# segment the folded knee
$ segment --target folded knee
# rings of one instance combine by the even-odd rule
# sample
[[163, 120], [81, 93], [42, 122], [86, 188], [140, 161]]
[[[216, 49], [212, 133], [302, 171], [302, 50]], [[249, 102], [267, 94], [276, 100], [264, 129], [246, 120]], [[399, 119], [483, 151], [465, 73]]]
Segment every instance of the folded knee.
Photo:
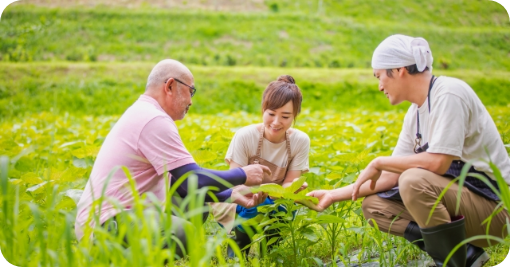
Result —
[[379, 196], [375, 195], [370, 195], [366, 197], [365, 198], [362, 203], [362, 209], [364, 216], [367, 220], [373, 218], [374, 218], [374, 212], [378, 212], [383, 209], [382, 208], [381, 203], [381, 199]]
[[398, 183], [399, 183], [399, 189], [402, 196], [404, 199], [404, 195], [411, 196], [416, 193], [415, 190], [420, 190], [428, 186], [430, 183], [429, 175], [434, 173], [427, 170], [422, 169], [418, 168], [413, 168], [405, 171], [400, 175]]

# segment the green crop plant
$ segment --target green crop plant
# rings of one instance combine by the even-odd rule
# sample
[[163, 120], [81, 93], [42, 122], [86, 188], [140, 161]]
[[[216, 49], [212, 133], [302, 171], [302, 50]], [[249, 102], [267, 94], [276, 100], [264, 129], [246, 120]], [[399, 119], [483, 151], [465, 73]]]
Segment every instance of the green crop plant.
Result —
[[[155, 250], [147, 251], [140, 249], [140, 255], [132, 255], [122, 249], [122, 243], [107, 233], [97, 232], [102, 239], [96, 246], [76, 242], [73, 231], [76, 202], [75, 191], [84, 187], [91, 170], [98, 149], [118, 116], [82, 116], [42, 113], [13, 118], [0, 123], [0, 154], [5, 155], [0, 173], [2, 178], [1, 221], [4, 230], [0, 234], [0, 246], [5, 256], [14, 263], [26, 266], [43, 260], [48, 264], [83, 265], [96, 260], [102, 265], [107, 264], [107, 258], [121, 265], [129, 261], [150, 264], [143, 258], [151, 256], [151, 265], [166, 259], [170, 260], [171, 252]], [[364, 163], [379, 155], [389, 155], [400, 130], [398, 122], [402, 120], [404, 113], [359, 110], [346, 113], [339, 113], [324, 111], [311, 112], [298, 117], [295, 127], [308, 133], [311, 139], [310, 158], [310, 172], [303, 175], [309, 185], [309, 189], [330, 189], [352, 183]], [[372, 237], [377, 234], [366, 223], [360, 211], [360, 202], [346, 202], [335, 204], [324, 213], [318, 214], [300, 205], [294, 205], [294, 199], [281, 198], [278, 202], [288, 207], [288, 213], [297, 209], [296, 220], [283, 221], [289, 234], [266, 258], [261, 258], [258, 264], [277, 263], [279, 259], [286, 259], [299, 265], [303, 260], [311, 265], [318, 259], [324, 262], [340, 259], [348, 263], [354, 250], [362, 249], [359, 259], [365, 261], [375, 255], [398, 262], [416, 258], [419, 253], [404, 240], [381, 234], [383, 248], [378, 248]], [[223, 159], [229, 143], [237, 129], [248, 124], [260, 122], [260, 115], [239, 112], [219, 115], [191, 114], [178, 123], [179, 130], [185, 144], [196, 160], [202, 167], [224, 169], [229, 168]], [[192, 264], [231, 264], [231, 260], [225, 259], [224, 248], [228, 238], [221, 230], [212, 228], [206, 223], [207, 228], [199, 227], [204, 233], [200, 242], [207, 243]], [[510, 143], [510, 130], [507, 119], [510, 112], [508, 107], [488, 107], [506, 144]], [[146, 228], [149, 222], [139, 223], [141, 229], [134, 234], [135, 239], [158, 242]], [[498, 263], [506, 255], [508, 245], [492, 247], [489, 252], [495, 255], [493, 263]], [[399, 248], [396, 256], [388, 255], [391, 246]], [[190, 264], [189, 259], [181, 259], [171, 264]], [[283, 218], [290, 218], [286, 212], [279, 215]], [[291, 237], [290, 230], [294, 232], [294, 242]], [[249, 257], [248, 262], [255, 261]]]
[[[198, 216], [203, 210], [203, 199], [210, 191], [195, 188], [192, 174], [169, 186], [168, 195], [172, 195], [179, 183], [189, 183], [194, 195], [174, 204], [168, 197], [163, 209], [156, 209], [145, 216], [139, 206], [147, 201], [157, 202], [150, 193], [140, 197], [133, 213], [122, 215], [132, 226], [120, 226], [119, 231], [136, 242], [127, 249], [122, 238], [97, 226], [85, 229], [96, 238], [77, 241], [74, 232], [77, 202], [90, 174], [98, 152], [105, 138], [122, 113], [144, 92], [147, 75], [156, 62], [167, 57], [181, 60], [192, 70], [197, 90], [189, 114], [177, 124], [184, 143], [199, 165], [205, 168], [228, 169], [224, 156], [234, 133], [243, 126], [261, 122], [260, 103], [264, 88], [281, 74], [293, 75], [303, 94], [302, 110], [293, 126], [307, 133], [311, 140], [309, 157], [310, 171], [302, 176], [308, 184], [308, 190], [337, 188], [353, 183], [361, 170], [375, 157], [390, 155], [395, 145], [408, 104], [392, 106], [377, 89], [378, 84], [370, 67], [370, 59], [375, 46], [390, 34], [399, 33], [425, 37], [434, 51], [434, 74], [461, 78], [472, 87], [493, 117], [504, 144], [510, 154], [510, 91], [508, 50], [510, 39], [508, 14], [496, 2], [469, 0], [433, 0], [423, 3], [399, 0], [385, 1], [284, 0], [279, 2], [267, 1], [253, 12], [197, 10], [182, 2], [169, 9], [153, 7], [149, 1], [135, 9], [115, 5], [118, 1], [110, 1], [103, 7], [46, 7], [28, 5], [23, 0], [6, 8], [0, 22], [0, 225], [0, 247], [4, 256], [12, 263], [21, 266], [138, 266], [166, 266], [307, 266], [361, 263], [378, 260], [382, 266], [413, 265], [410, 261], [423, 258], [425, 254], [402, 238], [379, 232], [368, 224], [361, 213], [361, 201], [336, 203], [320, 214], [294, 202], [305, 199], [305, 192], [295, 195], [275, 186], [277, 204], [260, 209], [263, 214], [256, 222], [260, 229], [253, 246], [271, 247], [269, 253], [252, 253], [244, 260], [240, 249], [211, 217], [202, 225]], [[179, 243], [169, 234], [160, 237], [154, 217], [161, 217], [164, 229], [172, 228], [171, 213], [189, 219], [190, 257], [174, 258]], [[508, 253], [510, 243], [508, 238], [502, 244], [486, 249], [491, 256], [489, 267], [500, 263]], [[234, 249], [237, 259], [226, 258], [227, 243]], [[503, 191], [501, 208], [508, 207], [508, 192]], [[269, 228], [280, 229], [283, 233], [281, 240], [271, 233]], [[161, 250], [162, 243], [171, 243], [170, 247]], [[258, 188], [272, 190], [271, 185]], [[105, 199], [115, 205], [116, 200]]]

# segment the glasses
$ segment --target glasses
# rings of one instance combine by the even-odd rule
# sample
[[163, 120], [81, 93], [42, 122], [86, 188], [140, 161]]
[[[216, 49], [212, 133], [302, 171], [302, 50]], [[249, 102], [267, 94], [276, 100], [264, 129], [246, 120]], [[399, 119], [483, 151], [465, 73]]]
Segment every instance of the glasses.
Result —
[[[196, 92], [196, 88], [193, 86], [191, 86], [183, 82], [176, 78], [171, 78], [178, 82], [186, 86], [191, 89], [190, 92], [192, 98], [194, 96]], [[166, 84], [170, 78], [168, 79], [164, 82]]]

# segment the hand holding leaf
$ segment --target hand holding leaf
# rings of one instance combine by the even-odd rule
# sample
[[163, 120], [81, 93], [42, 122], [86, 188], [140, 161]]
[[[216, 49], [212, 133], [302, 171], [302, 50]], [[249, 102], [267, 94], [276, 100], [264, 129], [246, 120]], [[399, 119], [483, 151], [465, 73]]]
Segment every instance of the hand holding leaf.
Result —
[[[313, 197], [305, 195], [305, 192], [300, 192], [302, 187], [304, 186], [306, 177], [303, 176], [296, 180], [289, 186], [285, 188], [280, 185], [272, 183], [266, 184], [261, 185], [257, 187], [252, 187], [251, 190], [252, 193], [257, 193], [262, 192], [267, 193], [270, 197], [277, 198], [281, 198], [290, 199], [300, 203], [304, 201], [314, 203], [318, 203], [317, 199]], [[294, 193], [297, 191], [298, 193]]]
[[310, 203], [304, 202], [306, 203], [300, 203], [312, 209], [320, 212], [325, 210], [327, 208], [333, 203], [335, 202], [331, 193], [331, 191], [327, 190], [318, 190], [308, 193], [307, 196], [310, 197], [317, 198], [319, 201], [315, 203]]
[[292, 192], [297, 194], [308, 187], [308, 184], [305, 182], [306, 178], [307, 177], [302, 176], [298, 178], [296, 178], [290, 183], [283, 184], [283, 187], [289, 190], [288, 191], [288, 192]]

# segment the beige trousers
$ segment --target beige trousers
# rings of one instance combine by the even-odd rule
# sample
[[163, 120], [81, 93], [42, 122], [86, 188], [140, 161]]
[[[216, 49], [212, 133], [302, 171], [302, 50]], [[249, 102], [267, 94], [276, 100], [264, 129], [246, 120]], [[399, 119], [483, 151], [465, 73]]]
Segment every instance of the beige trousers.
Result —
[[[434, 204], [442, 191], [452, 180], [423, 169], [415, 168], [403, 172], [399, 178], [399, 188], [403, 202], [394, 200], [384, 199], [376, 195], [367, 196], [362, 203], [362, 208], [366, 219], [373, 225], [373, 219], [381, 231], [386, 232], [399, 236], [403, 236], [405, 230], [410, 221], [416, 222], [420, 228], [427, 228], [451, 222], [451, 218], [460, 215], [465, 216], [466, 237], [487, 234], [487, 223], [482, 223], [485, 219], [491, 216], [498, 203], [471, 192], [465, 187], [460, 189], [457, 183], [453, 184], [439, 202], [427, 225], [427, 220]], [[506, 219], [510, 217], [506, 209], [494, 216], [490, 222], [488, 234], [494, 236], [504, 238], [507, 232], [506, 225]], [[483, 239], [471, 242], [474, 246], [485, 247], [496, 244], [496, 242]], [[457, 192], [461, 190], [459, 214], [455, 213], [457, 198]]]

